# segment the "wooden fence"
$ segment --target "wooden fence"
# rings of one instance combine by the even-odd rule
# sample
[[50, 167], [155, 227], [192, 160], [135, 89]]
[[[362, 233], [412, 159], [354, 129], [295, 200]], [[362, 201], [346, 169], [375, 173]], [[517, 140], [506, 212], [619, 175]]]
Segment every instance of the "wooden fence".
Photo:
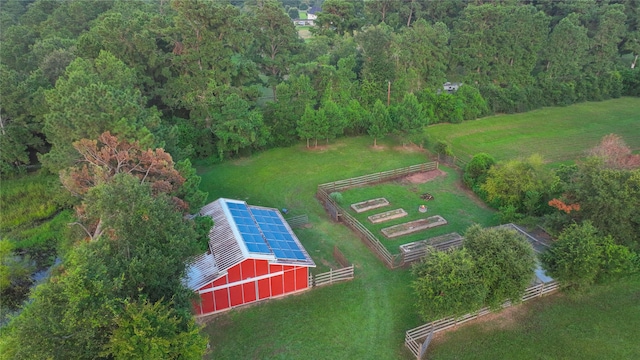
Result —
[[[405, 337], [405, 344], [418, 359], [423, 355], [427, 348], [423, 346], [430, 334], [434, 334], [459, 325], [490, 313], [489, 308], [485, 307], [474, 313], [464, 315], [460, 317], [451, 317], [438, 320], [423, 325], [407, 331]], [[552, 282], [533, 285], [526, 289], [525, 293], [522, 298], [522, 302], [536, 298], [541, 297], [557, 290], [559, 286], [557, 282], [553, 281]], [[504, 308], [511, 306], [511, 302], [507, 301], [501, 306]]]
[[403, 266], [419, 260], [426, 256], [429, 253], [433, 251], [443, 251], [462, 246], [464, 239], [459, 233], [451, 233], [432, 238], [415, 242], [400, 245], [400, 249], [402, 257]]
[[309, 223], [308, 215], [304, 214], [304, 215], [295, 216], [287, 219], [285, 219], [291, 228], [297, 228], [302, 227], [307, 224]]
[[375, 252], [378, 256], [388, 267], [393, 268], [402, 265], [402, 259], [400, 254], [391, 254], [375, 235], [371, 232], [356, 219], [341, 208], [339, 204], [329, 195], [333, 192], [345, 190], [351, 188], [364, 186], [388, 181], [416, 173], [434, 170], [438, 168], [438, 162], [430, 162], [362, 176], [318, 185], [317, 197], [323, 204], [326, 210], [335, 221], [341, 221], [358, 234], [365, 244]]
[[337, 246], [334, 246], [333, 255], [334, 259], [343, 267], [345, 267], [349, 266], [349, 262], [344, 255], [338, 248]]
[[315, 275], [310, 274], [309, 279], [309, 287], [313, 287], [326, 285], [335, 283], [336, 282], [350, 280], [354, 278], [354, 265], [336, 270], [331, 269], [327, 272]]

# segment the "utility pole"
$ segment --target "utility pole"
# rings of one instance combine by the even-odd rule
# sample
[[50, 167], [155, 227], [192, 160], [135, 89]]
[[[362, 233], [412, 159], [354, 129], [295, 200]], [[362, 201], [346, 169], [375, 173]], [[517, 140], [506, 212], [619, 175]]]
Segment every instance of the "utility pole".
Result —
[[392, 82], [388, 81], [388, 93], [387, 102], [387, 106], [390, 106], [390, 99], [391, 87], [391, 83]]

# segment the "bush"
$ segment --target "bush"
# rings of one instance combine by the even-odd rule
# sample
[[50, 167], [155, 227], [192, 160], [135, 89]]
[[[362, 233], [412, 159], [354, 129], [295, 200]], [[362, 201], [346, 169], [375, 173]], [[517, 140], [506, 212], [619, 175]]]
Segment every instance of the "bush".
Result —
[[640, 96], [640, 67], [634, 69], [628, 69], [621, 71], [622, 91], [622, 95], [627, 96]]
[[476, 262], [477, 275], [483, 282], [487, 289], [485, 304], [495, 309], [500, 307], [504, 301], [509, 300], [513, 303], [520, 302], [525, 291], [533, 279], [536, 266], [536, 256], [532, 247], [522, 236], [512, 229], [504, 228], [482, 228], [477, 224], [468, 229], [465, 235], [464, 246]]
[[435, 145], [434, 149], [437, 154], [442, 155], [449, 156], [453, 156], [453, 153], [449, 144], [443, 141], [438, 141]]
[[484, 183], [486, 179], [486, 175], [488, 171], [496, 162], [496, 161], [493, 157], [486, 153], [480, 153], [475, 155], [474, 155], [470, 162], [466, 165], [464, 172], [463, 178], [465, 183], [468, 187], [473, 188], [476, 184], [480, 184]]
[[602, 237], [597, 235], [597, 229], [588, 221], [580, 225], [572, 224], [563, 230], [557, 241], [541, 256], [543, 265], [550, 275], [557, 280], [565, 287], [580, 290], [592, 284], [597, 280], [609, 279], [633, 271], [634, 265], [634, 255], [624, 246], [615, 244], [610, 236]]
[[433, 251], [424, 260], [413, 267], [413, 273], [416, 278], [412, 285], [418, 297], [416, 304], [419, 313], [425, 322], [449, 316], [460, 316], [478, 309], [482, 307], [487, 290], [482, 280], [477, 276], [475, 262], [467, 250], [461, 249], [448, 252]]
[[341, 204], [343, 203], [344, 199], [343, 200], [343, 195], [339, 192], [332, 192], [330, 195], [330, 196], [336, 203]]

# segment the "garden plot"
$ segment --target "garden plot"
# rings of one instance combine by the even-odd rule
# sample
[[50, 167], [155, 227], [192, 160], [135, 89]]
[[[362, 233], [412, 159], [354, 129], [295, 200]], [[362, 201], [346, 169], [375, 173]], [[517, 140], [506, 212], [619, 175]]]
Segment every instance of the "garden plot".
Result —
[[369, 216], [368, 219], [371, 223], [375, 224], [395, 219], [409, 215], [408, 214], [404, 209], [400, 208], [398, 209], [396, 209], [373, 215]]
[[381, 232], [388, 238], [393, 238], [409, 234], [439, 226], [445, 225], [448, 223], [441, 215], [436, 215], [426, 218], [412, 221], [396, 225], [382, 229]]
[[360, 213], [389, 205], [389, 200], [388, 202], [386, 198], [382, 197], [383, 198], [378, 198], [364, 201], [356, 203], [351, 205], [351, 207], [356, 213]]

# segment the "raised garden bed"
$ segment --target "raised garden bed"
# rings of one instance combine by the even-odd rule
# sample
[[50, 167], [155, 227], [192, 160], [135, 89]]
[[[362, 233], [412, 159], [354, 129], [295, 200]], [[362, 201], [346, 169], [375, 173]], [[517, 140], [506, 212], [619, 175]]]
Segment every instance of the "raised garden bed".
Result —
[[443, 217], [439, 215], [435, 215], [430, 217], [396, 225], [382, 229], [381, 232], [388, 238], [393, 238], [404, 235], [439, 226], [446, 225], [447, 221]]
[[404, 209], [400, 208], [381, 213], [375, 214], [368, 217], [368, 219], [371, 223], [375, 224], [399, 218], [408, 215], [406, 211]]
[[375, 198], [377, 199], [373, 199], [357, 203], [351, 205], [351, 208], [358, 213], [361, 213], [370, 210], [382, 207], [389, 205], [389, 202], [384, 198]]

